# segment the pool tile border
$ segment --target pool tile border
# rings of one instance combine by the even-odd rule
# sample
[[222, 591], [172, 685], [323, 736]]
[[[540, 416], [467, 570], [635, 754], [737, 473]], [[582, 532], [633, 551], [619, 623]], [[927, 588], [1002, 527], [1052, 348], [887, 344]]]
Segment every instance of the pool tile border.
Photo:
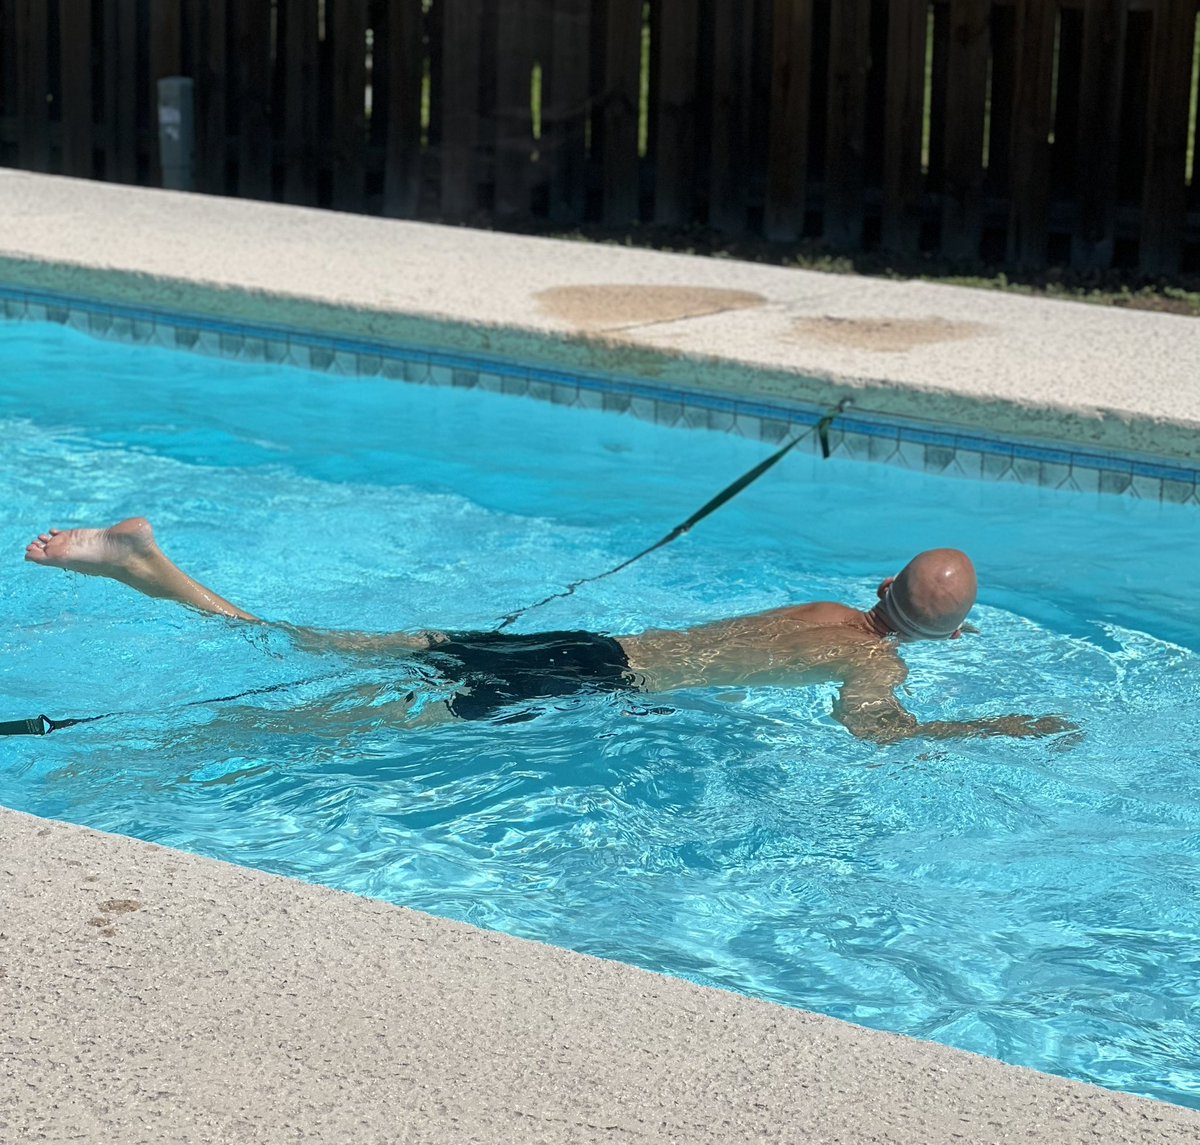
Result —
[[[381, 377], [410, 383], [469, 388], [633, 416], [665, 425], [733, 433], [778, 445], [799, 434], [799, 448], [815, 454], [820, 450], [817, 426], [828, 411], [804, 403], [737, 397], [613, 375], [528, 365], [499, 358], [319, 334], [282, 326], [235, 322], [172, 311], [110, 303], [0, 286], [0, 319], [61, 323], [94, 337], [184, 350], [230, 359], [288, 365], [344, 376]], [[1200, 464], [981, 433], [899, 416], [857, 411], [852, 406], [837, 417], [827, 434], [831, 455], [943, 475], [1200, 506]]]

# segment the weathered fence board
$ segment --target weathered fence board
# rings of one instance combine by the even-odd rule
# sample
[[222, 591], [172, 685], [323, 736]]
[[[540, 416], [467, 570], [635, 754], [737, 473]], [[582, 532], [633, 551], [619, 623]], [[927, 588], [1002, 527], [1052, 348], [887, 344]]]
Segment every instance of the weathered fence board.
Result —
[[[662, 0], [655, 7], [656, 19], [651, 32], [659, 65], [656, 75], [656, 125], [654, 155], [655, 187], [654, 221], [660, 224], [678, 226], [693, 220], [695, 209], [697, 26], [694, 0]], [[784, 5], [791, 0], [779, 0]]]
[[552, 164], [549, 185], [549, 216], [555, 223], [577, 223], [584, 218], [586, 205], [587, 169], [587, 134], [591, 111], [590, 43], [594, 33], [590, 0], [554, 0], [551, 32], [552, 42], [548, 73], [544, 86], [542, 150]]
[[332, 207], [341, 210], [361, 210], [365, 195], [365, 167], [366, 121], [365, 117], [367, 0], [326, 0], [326, 34], [331, 46], [332, 100]]
[[979, 257], [981, 233], [981, 202], [990, 27], [989, 22], [989, 0], [951, 0], [949, 14], [949, 53], [947, 65], [947, 120], [942, 228], [942, 251], [951, 260], [974, 260]]
[[104, 30], [105, 56], [109, 65], [105, 71], [106, 153], [105, 176], [108, 180], [125, 183], [136, 183], [139, 178], [140, 125], [137, 110], [138, 94], [141, 89], [138, 61], [138, 31], [137, 8], [135, 3], [112, 1], [104, 4], [105, 26]]
[[533, 139], [531, 80], [535, 58], [532, 0], [505, 0], [497, 26], [494, 47], [496, 66], [496, 96], [493, 116], [495, 131], [495, 190], [494, 215], [501, 224], [525, 220], [530, 216]]
[[[27, 170], [49, 171], [49, 110], [48, 103], [49, 83], [47, 51], [17, 54], [17, 112], [19, 127], [19, 161]], [[16, 19], [14, 32], [18, 43], [26, 40], [44, 45], [48, 45], [48, 12], [45, 0], [16, 0]]]
[[1060, 262], [1091, 270], [1116, 265], [1167, 275], [1200, 270], [1200, 176], [1188, 169], [1190, 100], [1198, 0], [672, 0], [0, 0], [0, 163], [126, 182], [160, 182], [156, 82], [169, 74], [195, 79], [196, 189], [410, 217], [528, 226], [542, 220], [626, 227], [644, 218], [672, 228], [695, 225], [792, 244], [813, 227], [833, 249], [879, 247], [908, 257], [924, 252], [955, 260], [999, 259], [1025, 271]]
[[929, 11], [927, 0], [894, 0], [889, 6], [886, 107], [881, 238], [884, 249], [912, 255], [918, 248], [921, 218], [922, 174], [921, 170], [924, 116], [926, 43]]
[[1013, 126], [1010, 155], [1011, 186], [1007, 253], [1009, 262], [1019, 270], [1040, 269], [1046, 262], [1046, 224], [1049, 199], [1050, 153], [1049, 137], [1053, 127], [1053, 55], [1057, 14], [1052, 0], [1018, 0], [1016, 27], [1017, 52], [1013, 107]]
[[[150, 110], [149, 127], [157, 143], [158, 122], [157, 113], [159, 79], [181, 75], [183, 60], [182, 0], [149, 0], [148, 14], [149, 24], [149, 72], [146, 96]], [[162, 182], [162, 172], [158, 156], [158, 147], [154, 145], [149, 148], [152, 158], [150, 179], [154, 182]]]
[[1189, 71], [1184, 65], [1192, 60], [1196, 13], [1195, 0], [1168, 0], [1155, 9], [1150, 71], [1145, 186], [1142, 202], [1141, 269], [1152, 274], [1172, 274], [1179, 269], [1183, 243], [1186, 206], [1185, 170], [1190, 93]]
[[1124, 63], [1126, 4], [1123, 0], [1086, 0], [1083, 12], [1083, 37], [1079, 101], [1083, 111], [1079, 123], [1080, 133], [1076, 164], [1079, 220], [1073, 239], [1072, 264], [1088, 269], [1109, 267], [1113, 255], [1115, 200], [1119, 146], [1119, 124]]
[[712, 26], [713, 52], [709, 163], [709, 225], [727, 234], [735, 235], [744, 231], [746, 220], [747, 171], [749, 166], [749, 115], [750, 79], [746, 47], [746, 17], [753, 9], [749, 6], [718, 3], [714, 5]]
[[474, 216], [478, 208], [479, 160], [479, 82], [483, 12], [481, 0], [456, 0], [442, 8], [442, 65], [440, 81], [441, 125], [441, 213], [447, 220], [462, 221]]
[[283, 169], [282, 194], [286, 202], [315, 206], [317, 199], [318, 141], [318, 99], [321, 77], [318, 32], [318, 0], [280, 0], [278, 10], [279, 23], [277, 73], [281, 104], [275, 118], [280, 127], [279, 136]]
[[62, 173], [76, 177], [91, 178], [95, 176], [95, 152], [92, 49], [93, 45], [92, 0], [60, 0], [61, 37], [60, 41], [62, 86], [61, 107], [62, 129]]
[[771, 100], [769, 129], [767, 185], [764, 212], [764, 234], [771, 241], [791, 243], [802, 236], [804, 228], [806, 200], [805, 196], [809, 141], [808, 130], [812, 60], [812, 0], [776, 0], [774, 8]]
[[867, 71], [870, 65], [869, 44], [870, 0], [832, 0], [830, 28], [824, 234], [827, 242], [838, 247], [857, 247], [862, 239], [863, 216], [863, 177]]
[[196, 190], [223, 195], [231, 189], [228, 174], [229, 98], [227, 37], [228, 31], [226, 0], [197, 0], [193, 22], [195, 41], [194, 47], [196, 142]]
[[386, 13], [385, 89], [386, 99], [379, 104], [384, 110], [386, 117], [384, 184], [384, 213], [391, 216], [409, 218], [416, 216], [419, 204], [421, 173], [421, 96], [424, 56], [421, 0], [387, 0]]
[[638, 127], [642, 25], [642, 0], [605, 0], [603, 85], [599, 100], [597, 131], [600, 137], [600, 162], [602, 174], [602, 219], [608, 226], [624, 226], [637, 221], [639, 216], [640, 176], [638, 149]]

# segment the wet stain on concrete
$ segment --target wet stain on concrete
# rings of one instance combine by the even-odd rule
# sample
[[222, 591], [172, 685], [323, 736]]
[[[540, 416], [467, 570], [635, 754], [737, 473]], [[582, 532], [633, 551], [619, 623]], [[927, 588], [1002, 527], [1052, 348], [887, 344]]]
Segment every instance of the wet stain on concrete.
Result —
[[545, 314], [571, 323], [582, 329], [610, 329], [666, 322], [761, 306], [766, 302], [764, 296], [751, 292], [717, 288], [628, 284], [601, 284], [550, 288], [534, 295]]
[[99, 905], [99, 909], [107, 913], [86, 920], [86, 925], [97, 928], [101, 936], [112, 937], [116, 935], [117, 931], [109, 915], [129, 913], [141, 909], [142, 905], [140, 901], [133, 899], [109, 899]]
[[839, 346], [876, 352], [903, 352], [919, 346], [971, 339], [984, 333], [988, 328], [983, 324], [971, 322], [955, 322], [936, 317], [915, 319], [840, 318], [831, 316], [797, 319], [792, 326], [793, 336], [798, 340], [829, 346]]
[[138, 900], [130, 899], [110, 899], [100, 904], [99, 909], [106, 912], [117, 914], [133, 912], [141, 909], [141, 904]]

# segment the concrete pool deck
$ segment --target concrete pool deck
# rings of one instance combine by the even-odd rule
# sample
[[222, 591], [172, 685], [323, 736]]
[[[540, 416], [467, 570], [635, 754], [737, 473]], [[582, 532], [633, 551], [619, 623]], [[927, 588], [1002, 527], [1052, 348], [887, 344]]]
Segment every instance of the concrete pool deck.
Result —
[[[869, 1141], [909, 1145], [943, 1142], [1193, 1142], [1200, 1139], [1200, 1113], [1091, 1088], [980, 1058], [114, 836], [0, 810], [0, 866], [8, 895], [0, 924], [0, 993], [5, 1009], [0, 1141], [169, 1142], [609, 1142]], [[981, 426], [1196, 459], [1200, 397], [1191, 364], [1200, 358], [1200, 322], [915, 283], [876, 282], [728, 262], [491, 234], [0, 172], [0, 284], [430, 343], [464, 338], [475, 349], [727, 388], [743, 378], [763, 392], [823, 401], [852, 389], [873, 406], [935, 419], [949, 409]]]

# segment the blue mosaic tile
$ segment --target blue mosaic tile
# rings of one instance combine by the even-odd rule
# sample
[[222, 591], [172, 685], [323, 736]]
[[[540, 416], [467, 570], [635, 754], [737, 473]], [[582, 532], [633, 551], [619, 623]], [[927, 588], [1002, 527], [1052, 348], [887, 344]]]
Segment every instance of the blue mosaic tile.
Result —
[[596, 389], [580, 386], [577, 392], [577, 404], [584, 408], [599, 411], [603, 409], [605, 395]]
[[964, 478], [978, 480], [982, 479], [983, 454], [978, 450], [961, 447], [955, 447], [953, 461], [945, 471], [948, 475]]
[[867, 459], [879, 463], [900, 463], [899, 446], [899, 438], [897, 434], [871, 436]]
[[762, 430], [762, 419], [754, 415], [740, 412], [736, 416], [734, 431], [742, 436], [754, 439], [760, 439]]
[[628, 410], [634, 416], [642, 420], [655, 421], [655, 398], [634, 394], [630, 399]]
[[736, 415], [731, 408], [711, 408], [707, 410], [708, 429], [723, 432], [733, 432], [736, 422]]
[[393, 363], [398, 369], [398, 376], [400, 380], [416, 384], [430, 384], [432, 380], [431, 365], [427, 357], [417, 359], [409, 359], [397, 360]]
[[1068, 455], [1062, 455], [1068, 458], [1067, 463], [1043, 460], [1038, 463], [1037, 483], [1055, 489], [1062, 487], [1071, 478], [1071, 467]]
[[1121, 494], [1128, 491], [1132, 483], [1132, 472], [1128, 471], [1123, 473], [1115, 470], [1100, 470], [1099, 475], [1099, 492]]
[[1162, 479], [1162, 501], [1177, 504], [1184, 504], [1195, 497], [1197, 487], [1195, 482], [1189, 482], [1172, 479]]
[[924, 452], [924, 467], [927, 472], [940, 473], [951, 466], [955, 457], [955, 448], [942, 444], [926, 444]]
[[656, 400], [655, 405], [655, 421], [659, 424], [671, 426], [678, 425], [683, 419], [685, 405], [682, 401], [662, 400]]
[[836, 445], [832, 431], [829, 438], [832, 455], [855, 461], [869, 461], [871, 438], [858, 433], [846, 432], [838, 432]]
[[895, 462], [909, 469], [920, 471], [924, 469], [925, 461], [925, 443], [916, 441], [904, 436], [897, 441], [895, 457]]
[[761, 421], [761, 440], [768, 442], [781, 444], [792, 435], [791, 426], [785, 421], [776, 418], [764, 417]]
[[1041, 468], [1041, 461], [1037, 458], [1026, 455], [1016, 454], [1013, 459], [1012, 471], [1015, 478], [1020, 484], [1035, 485], [1039, 483]]
[[498, 393], [502, 391], [502, 377], [497, 373], [480, 370], [476, 376], [476, 388], [488, 392]]
[[289, 347], [287, 343], [272, 339], [263, 341], [263, 359], [273, 364], [285, 363], [288, 359]]
[[427, 368], [426, 380], [431, 384], [441, 386], [448, 386], [453, 384], [454, 371], [452, 367], [436, 361], [431, 361]]
[[252, 361], [264, 361], [267, 357], [267, 340], [262, 338], [247, 337], [244, 341], [238, 356], [241, 360]]
[[1080, 492], [1098, 494], [1100, 490], [1100, 470], [1094, 467], [1085, 465], [1072, 465], [1068, 486]]
[[1162, 500], [1162, 491], [1163, 482], [1161, 478], [1142, 474], [1134, 473], [1131, 479], [1129, 493], [1139, 499], [1158, 502]]

